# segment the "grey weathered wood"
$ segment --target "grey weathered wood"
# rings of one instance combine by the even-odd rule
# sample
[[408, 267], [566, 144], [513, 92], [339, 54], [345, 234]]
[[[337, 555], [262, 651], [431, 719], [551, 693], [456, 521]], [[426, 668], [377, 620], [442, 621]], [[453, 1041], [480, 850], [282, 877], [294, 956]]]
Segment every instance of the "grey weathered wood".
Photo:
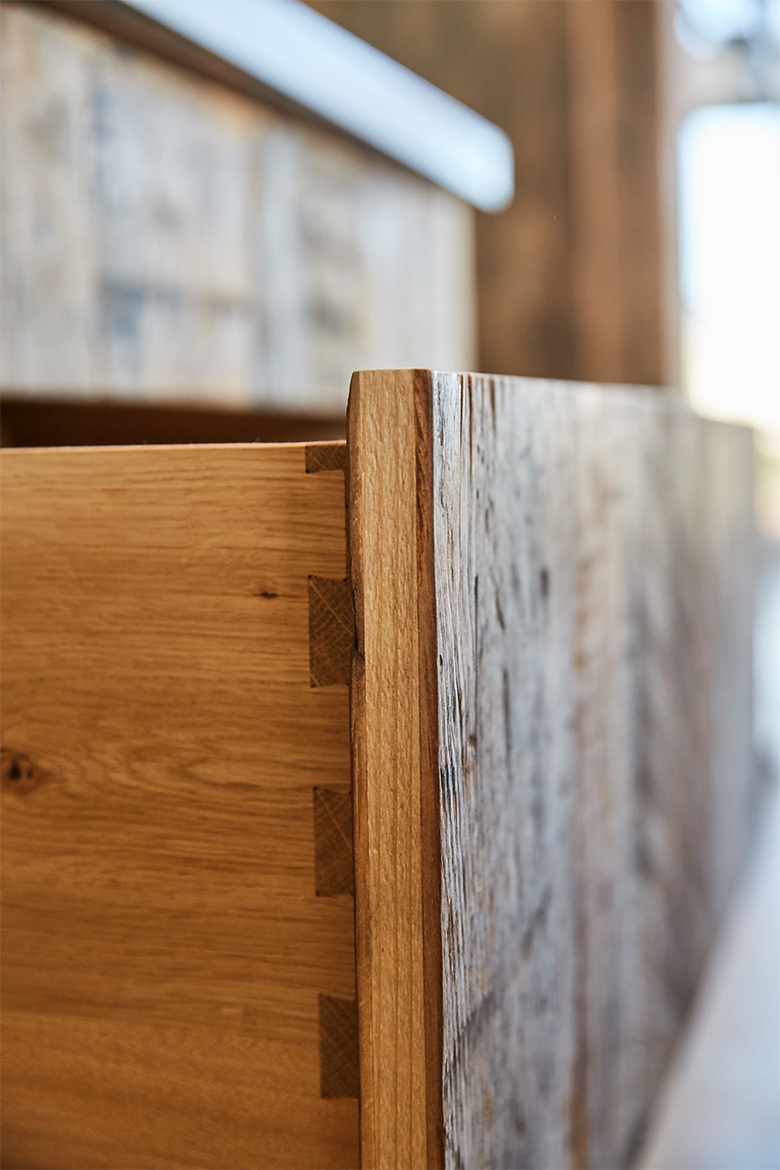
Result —
[[3, 4], [0, 10], [2, 197], [2, 390], [17, 393], [260, 406], [291, 411], [342, 413], [351, 372], [359, 365], [431, 363], [466, 369], [473, 361], [472, 209], [431, 183], [366, 149], [330, 134], [36, 4]]
[[750, 786], [751, 437], [748, 432], [693, 418], [654, 394], [473, 378], [436, 377], [434, 384], [434, 528], [438, 621], [444, 966], [444, 1102], [449, 1166], [623, 1166], [631, 1154], [695, 987], [746, 834]]
[[377, 150], [486, 211], [502, 210], [512, 199], [514, 183], [513, 152], [505, 133], [480, 115], [303, 4], [290, 4], [283, 0], [245, 0], [226, 11], [221, 0], [120, 0], [50, 0], [51, 4], [163, 54], [302, 117], [320, 121]]
[[[391, 380], [394, 398], [408, 398], [417, 418], [431, 418], [402, 452], [377, 421], [387, 408], [389, 374], [360, 375], [350, 432], [352, 497], [366, 480], [406, 463], [417, 484], [417, 519], [409, 512], [407, 541], [418, 540], [431, 516], [435, 602], [420, 617], [420, 631], [435, 623], [438, 651], [438, 776], [441, 858], [423, 854], [421, 899], [435, 898], [435, 883], [424, 875], [441, 865], [442, 1082], [445, 1158], [447, 1167], [620, 1167], [631, 1159], [697, 983], [748, 834], [752, 801], [751, 718], [752, 439], [749, 431], [695, 418], [659, 392], [420, 372]], [[393, 946], [378, 930], [395, 890], [363, 886], [357, 867], [359, 986], [369, 984], [373, 945]], [[368, 783], [399, 809], [409, 797], [398, 784], [394, 762], [378, 759]], [[388, 695], [409, 685], [389, 660], [376, 665], [368, 636], [360, 646], [366, 678], [379, 670]], [[381, 1035], [364, 1032], [388, 1078], [402, 1075]], [[379, 725], [357, 697], [357, 726], [370, 747]], [[365, 541], [353, 578], [359, 598], [371, 587]], [[400, 565], [398, 528], [387, 525], [382, 557]], [[393, 1102], [391, 1087], [375, 1074], [374, 1098]], [[387, 836], [384, 863], [392, 874], [393, 837]]]

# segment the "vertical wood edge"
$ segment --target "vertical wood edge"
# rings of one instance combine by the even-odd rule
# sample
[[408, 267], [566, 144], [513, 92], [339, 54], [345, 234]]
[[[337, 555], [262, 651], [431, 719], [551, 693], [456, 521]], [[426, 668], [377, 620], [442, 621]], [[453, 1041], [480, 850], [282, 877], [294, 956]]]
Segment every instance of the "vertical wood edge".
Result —
[[362, 541], [360, 536], [361, 516], [361, 495], [358, 471], [362, 458], [360, 434], [362, 420], [359, 390], [359, 375], [354, 373], [351, 380], [347, 411], [347, 452], [346, 475], [347, 525], [347, 575], [352, 591], [355, 633], [351, 665], [350, 690], [350, 746], [353, 807], [353, 847], [355, 910], [356, 996], [358, 1012], [358, 1036], [360, 1159], [362, 1170], [368, 1170], [375, 1165], [374, 1134], [374, 1101], [371, 1034], [373, 1030], [372, 1006], [369, 991], [370, 948], [369, 911], [365, 887], [365, 860], [368, 850], [365, 796], [366, 779], [365, 736], [365, 693]]
[[[443, 1165], [441, 917], [438, 752], [437, 658], [432, 527], [432, 377], [429, 371], [376, 371], [353, 375], [348, 410], [348, 569], [354, 596], [356, 641], [353, 653], [350, 708], [354, 818], [356, 941], [361, 1083], [361, 1163], [365, 1170], [391, 1170], [400, 1166], [435, 1170]], [[394, 651], [391, 662], [376, 661], [366, 646], [366, 592], [379, 568], [380, 544], [366, 545], [367, 527], [377, 522], [376, 503], [381, 496], [382, 558], [392, 564], [407, 565], [410, 547], [414, 556], [414, 581], [390, 577], [390, 590], [399, 596], [380, 599], [384, 611], [399, 618], [389, 627]], [[379, 693], [395, 715], [389, 724], [396, 743], [384, 741], [382, 753], [370, 761], [372, 737], [378, 735], [376, 714], [368, 709], [367, 682], [372, 695]], [[404, 779], [418, 782], [419, 801], [405, 801]], [[414, 655], [413, 677], [401, 676], [404, 656]], [[411, 758], [418, 777], [404, 772]], [[382, 618], [371, 611], [369, 624]], [[409, 706], [402, 700], [411, 691]]]
[[429, 371], [416, 371], [414, 375], [416, 462], [418, 629], [421, 792], [421, 826], [425, 1009], [427, 1163], [429, 1170], [438, 1170], [444, 1166], [444, 1136], [442, 1082], [443, 1041], [443, 994], [441, 908], [441, 831], [440, 826], [438, 652], [433, 517], [434, 482], [433, 461], [433, 374]]

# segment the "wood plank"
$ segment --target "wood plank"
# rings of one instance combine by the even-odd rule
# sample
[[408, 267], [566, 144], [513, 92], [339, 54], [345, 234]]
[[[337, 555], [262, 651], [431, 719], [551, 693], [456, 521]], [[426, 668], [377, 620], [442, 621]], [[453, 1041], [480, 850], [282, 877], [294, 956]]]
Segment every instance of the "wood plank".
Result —
[[7, 450], [2, 459], [3, 945], [4, 1165], [15, 1166], [345, 1167], [358, 1165], [358, 1102], [344, 1095], [344, 1077], [321, 1097], [321, 1039], [334, 1033], [322, 1020], [321, 996], [345, 1003], [355, 997], [353, 901], [349, 895], [317, 896], [314, 790], [349, 791], [348, 687], [309, 685], [308, 576], [343, 579], [345, 574], [344, 471], [306, 472], [306, 446]]
[[[19, 395], [243, 407], [327, 415], [343, 414], [351, 372], [359, 366], [427, 362], [451, 369], [473, 366], [473, 210], [454, 196], [377, 154], [312, 126], [36, 3], [0, 5], [2, 195], [4, 244], [2, 287], [2, 389]], [[109, 17], [115, 7], [101, 2], [96, 8]]]
[[361, 1166], [378, 1170], [441, 1166], [441, 972], [440, 959], [437, 782], [430, 751], [435, 749], [435, 627], [431, 621], [432, 587], [429, 519], [417, 500], [431, 496], [426, 467], [415, 456], [429, 446], [430, 375], [390, 371], [354, 375], [348, 416], [349, 550], [357, 626], [352, 678], [352, 726], [357, 960], [361, 1066]]
[[[503, 131], [445, 93], [344, 32], [305, 7], [298, 9], [272, 1], [258, 8], [238, 7], [226, 23], [220, 0], [202, 0], [197, 9], [156, 0], [47, 0], [48, 5], [94, 24], [208, 76], [212, 76], [314, 124], [324, 126], [380, 153], [434, 182], [484, 211], [500, 211], [511, 201], [514, 189], [513, 152]], [[412, 106], [416, 115], [411, 121], [403, 112]]]
[[[356, 378], [349, 415], [351, 573], [364, 628], [355, 665], [352, 719], [359, 750], [354, 778], [358, 815], [356, 846], [357, 952], [363, 1079], [373, 1077], [363, 1150], [365, 1165], [390, 1165], [397, 1147], [383, 1145], [410, 1115], [397, 1087], [415, 1085], [415, 1124], [424, 1124], [422, 1059], [404, 1046], [408, 1027], [432, 1046], [435, 1034], [422, 1031], [423, 963], [406, 936], [420, 930], [424, 906], [435, 906], [435, 833], [440, 830], [442, 1095], [446, 1166], [618, 1166], [630, 1161], [695, 989], [748, 835], [752, 805], [750, 690], [752, 530], [752, 441], [749, 431], [698, 419], [655, 393], [478, 376], [380, 372]], [[432, 760], [412, 742], [423, 689], [437, 706]], [[436, 678], [426, 685], [415, 655], [423, 632], [436, 631]], [[405, 986], [410, 1021], [399, 1022], [381, 990], [393, 979]], [[405, 712], [387, 717], [380, 698], [402, 691]], [[426, 571], [418, 542], [427, 525], [432, 571]], [[437, 951], [433, 915], [424, 929], [425, 948]], [[365, 1145], [367, 1132], [377, 1135], [378, 1155]]]

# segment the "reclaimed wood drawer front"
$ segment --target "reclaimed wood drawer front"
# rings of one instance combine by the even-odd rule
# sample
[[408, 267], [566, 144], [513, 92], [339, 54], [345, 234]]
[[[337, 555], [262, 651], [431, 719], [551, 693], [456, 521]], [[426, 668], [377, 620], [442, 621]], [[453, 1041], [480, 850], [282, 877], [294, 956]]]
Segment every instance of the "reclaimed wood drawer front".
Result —
[[518, 1167], [622, 1167], [630, 1164], [673, 1045], [678, 1038], [745, 841], [751, 812], [752, 435], [745, 429], [699, 420], [658, 392], [416, 371], [356, 374], [350, 403], [350, 540], [358, 641], [353, 680], [357, 938], [364, 1166]]
[[7, 451], [3, 460], [3, 633], [4, 1165], [22, 1167], [325, 1167], [397, 1170], [620, 1167], [629, 1164], [697, 985], [749, 831], [753, 796], [750, 746], [752, 449], [749, 431], [697, 419], [658, 393], [413, 370], [355, 375], [346, 444]]
[[358, 1165], [353, 903], [339, 850], [327, 833], [328, 822], [349, 798], [348, 657], [352, 634], [327, 620], [346, 579], [343, 443], [332, 446], [141, 448], [9, 451], [3, 453], [2, 662], [3, 738], [3, 1159], [8, 1167], [350, 1167]]

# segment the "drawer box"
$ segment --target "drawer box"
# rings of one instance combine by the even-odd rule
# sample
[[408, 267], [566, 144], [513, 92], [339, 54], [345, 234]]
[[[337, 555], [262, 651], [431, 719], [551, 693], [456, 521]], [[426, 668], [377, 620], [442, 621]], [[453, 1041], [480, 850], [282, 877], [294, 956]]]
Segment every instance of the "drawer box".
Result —
[[383, 371], [355, 376], [346, 443], [9, 450], [2, 455], [4, 1165], [32, 1167], [372, 1167], [625, 1165], [635, 1147], [695, 988], [749, 831], [753, 796], [750, 742], [752, 504], [750, 432], [696, 419], [658, 393], [416, 371]]

